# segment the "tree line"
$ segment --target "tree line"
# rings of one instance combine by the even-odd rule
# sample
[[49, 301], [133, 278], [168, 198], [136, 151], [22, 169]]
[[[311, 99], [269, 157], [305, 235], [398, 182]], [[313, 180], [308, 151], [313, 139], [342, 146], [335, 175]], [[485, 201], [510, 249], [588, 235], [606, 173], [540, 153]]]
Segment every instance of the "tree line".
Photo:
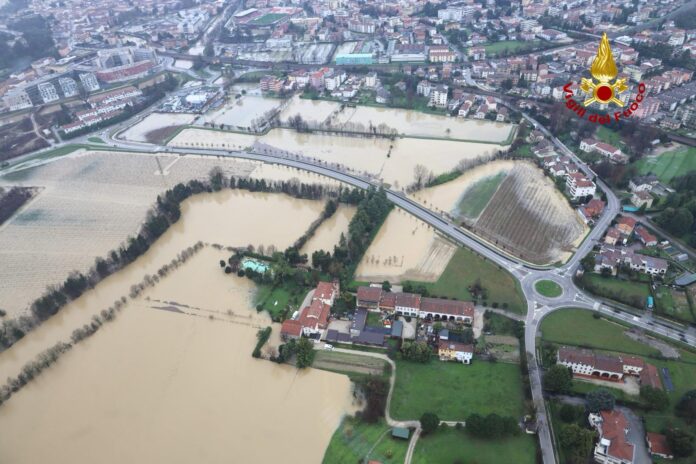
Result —
[[35, 194], [36, 190], [32, 188], [20, 187], [14, 187], [6, 191], [0, 188], [0, 226], [7, 220]]

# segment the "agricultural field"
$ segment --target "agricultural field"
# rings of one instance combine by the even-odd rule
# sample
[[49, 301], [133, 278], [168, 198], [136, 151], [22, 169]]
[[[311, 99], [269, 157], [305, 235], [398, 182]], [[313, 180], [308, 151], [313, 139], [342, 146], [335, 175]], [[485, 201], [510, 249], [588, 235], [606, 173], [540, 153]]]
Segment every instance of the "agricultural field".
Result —
[[489, 294], [489, 304], [497, 303], [503, 308], [515, 313], [526, 314], [527, 306], [517, 282], [511, 275], [493, 263], [486, 260], [467, 248], [460, 247], [447, 264], [439, 279], [432, 283], [418, 282], [412, 282], [417, 285], [424, 284], [430, 295], [469, 301], [473, 299], [468, 288], [478, 280]]
[[375, 126], [383, 124], [404, 136], [453, 139], [480, 142], [503, 143], [509, 139], [515, 126], [511, 124], [443, 116], [411, 110], [365, 106], [346, 107], [332, 116], [329, 124], [333, 127], [351, 131], [365, 131], [370, 125]]
[[291, 99], [291, 101], [282, 109], [280, 116], [280, 121], [286, 121], [290, 118], [299, 114], [305, 121], [311, 121], [320, 124], [324, 123], [329, 117], [333, 113], [339, 109], [340, 105], [337, 103], [324, 100], [314, 100], [301, 98], [298, 94]]
[[184, 113], [152, 113], [122, 133], [120, 137], [126, 140], [141, 142], [156, 143], [161, 143], [168, 137], [172, 135], [182, 126], [191, 123], [194, 119], [196, 115]]
[[537, 264], [547, 264], [562, 261], [569, 257], [588, 229], [555, 186], [551, 180], [544, 176], [543, 172], [530, 163], [518, 163], [502, 183], [476, 221], [469, 223], [472, 231], [493, 243], [497, 246], [527, 261]]
[[455, 254], [456, 246], [438, 235], [432, 228], [403, 210], [395, 208], [388, 216], [365, 253], [356, 270], [355, 280], [362, 281], [375, 281], [380, 282], [386, 280], [396, 283], [406, 280], [414, 280], [430, 282], [437, 281], [451, 257]]
[[368, 356], [364, 356], [359, 354], [352, 354], [334, 351], [329, 351], [321, 350], [316, 353], [314, 362], [312, 368], [326, 370], [347, 375], [351, 377], [359, 376], [374, 375], [380, 376], [385, 374], [385, 370], [389, 367], [384, 360]]
[[181, 147], [202, 147], [232, 149], [246, 149], [260, 143], [255, 148], [263, 154], [267, 149], [269, 153], [283, 153], [301, 157], [310, 161], [322, 161], [332, 166], [360, 174], [373, 176], [382, 180], [398, 190], [414, 183], [416, 166], [424, 164], [429, 175], [435, 176], [442, 173], [450, 172], [463, 162], [469, 162], [475, 159], [490, 159], [501, 146], [493, 144], [461, 142], [442, 140], [414, 139], [399, 139], [392, 141], [382, 138], [372, 138], [341, 136], [316, 133], [299, 133], [289, 129], [273, 129], [262, 136], [217, 130], [186, 128], [170, 141], [169, 145]]
[[[434, 359], [427, 364], [396, 360], [396, 380], [390, 408], [391, 415], [398, 420], [418, 419], [424, 412], [434, 412], [443, 420], [462, 420], [472, 413], [483, 414], [496, 413], [503, 416], [519, 417], [523, 412], [523, 394], [520, 367], [516, 364], [500, 363], [491, 363], [475, 359], [470, 366], [454, 362], [443, 362]], [[459, 394], [455, 392], [467, 392], [467, 394]]]
[[[0, 290], [0, 307], [15, 314], [41, 294], [47, 285], [62, 282], [72, 270], [86, 271], [93, 263], [96, 256], [102, 256], [119, 245], [129, 235], [134, 234], [159, 193], [181, 181], [206, 178], [213, 167], [219, 166], [226, 175], [247, 176], [259, 168], [259, 163], [209, 157], [139, 154], [131, 153], [78, 151], [59, 159], [43, 160], [46, 164], [0, 176], [0, 186], [38, 186], [43, 188], [32, 203], [5, 223], [0, 233]], [[282, 202], [268, 203], [262, 202], [250, 207], [256, 212], [250, 218], [259, 217], [272, 210], [277, 218], [289, 213], [293, 215], [285, 228], [287, 240], [274, 244], [284, 248], [301, 235], [320, 214], [323, 204], [317, 201], [306, 224], [296, 208], [289, 202], [283, 207]], [[242, 245], [250, 243], [255, 246], [272, 244], [273, 229], [251, 233]], [[228, 214], [220, 216], [213, 203], [198, 210], [208, 212], [197, 219], [212, 226], [219, 220], [228, 220]], [[291, 225], [293, 232], [287, 230]]]
[[[474, 462], [478, 464], [497, 464], [501, 463], [532, 464], [536, 463], [536, 446], [534, 436], [524, 434], [499, 440], [486, 440], [469, 437], [465, 429], [459, 430], [449, 427], [441, 427], [431, 435], [420, 438], [415, 449], [412, 462], [418, 464], [467, 462]], [[475, 456], [475, 461], [466, 460]]]
[[696, 147], [692, 147], [680, 146], [679, 148], [669, 151], [664, 152], [659, 155], [653, 156], [647, 156], [636, 163], [636, 165], [640, 174], [654, 174], [663, 182], [669, 183], [673, 179], [689, 171], [696, 170]]
[[464, 217], [476, 219], [486, 207], [506, 176], [505, 172], [482, 180], [472, 186], [465, 194], [457, 207], [457, 212], [460, 217]]
[[391, 427], [387, 426], [385, 422], [381, 421], [375, 424], [368, 424], [350, 417], [346, 417], [332, 437], [323, 459], [323, 464], [353, 464], [357, 462], [367, 462], [372, 459], [385, 464], [403, 464], [409, 441], [391, 437]]

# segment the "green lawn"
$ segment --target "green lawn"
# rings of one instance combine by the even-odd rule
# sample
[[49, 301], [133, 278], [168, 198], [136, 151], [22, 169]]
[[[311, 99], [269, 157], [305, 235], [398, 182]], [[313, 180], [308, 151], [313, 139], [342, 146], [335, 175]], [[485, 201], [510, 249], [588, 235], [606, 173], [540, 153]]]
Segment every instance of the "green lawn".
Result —
[[397, 360], [396, 379], [390, 410], [393, 417], [398, 420], [418, 419], [425, 412], [434, 412], [443, 420], [462, 420], [472, 413], [486, 414], [495, 413], [500, 415], [518, 417], [523, 413], [523, 396], [520, 367], [516, 364], [492, 363], [474, 360], [470, 366], [454, 362], [442, 362], [434, 358], [430, 363], [424, 364]]
[[105, 143], [100, 137], [96, 137], [96, 136], [94, 137], [89, 137], [88, 140], [89, 142], [94, 143], [105, 144]]
[[501, 52], [507, 49], [509, 53], [524, 50], [531, 50], [538, 47], [541, 43], [541, 42], [537, 40], [533, 41], [518, 41], [502, 41], [484, 45], [487, 54], [496, 54]]
[[507, 174], [505, 173], [498, 174], [481, 180], [475, 183], [472, 187], [468, 189], [456, 208], [458, 215], [474, 219], [479, 216], [489, 202]]
[[287, 282], [285, 285], [274, 287], [270, 285], [259, 285], [256, 294], [254, 302], [255, 306], [261, 305], [263, 310], [268, 311], [274, 320], [279, 321], [284, 319], [286, 308], [290, 305], [292, 309], [298, 310], [308, 290], [308, 288], [298, 286], [291, 282]]
[[381, 421], [375, 424], [367, 424], [351, 417], [346, 417], [332, 437], [323, 459], [323, 463], [330, 464], [354, 464], [360, 462], [367, 462], [367, 454], [374, 447], [368, 458], [376, 460], [385, 464], [394, 463], [403, 463], [408, 446], [408, 440], [391, 438], [391, 428], [387, 426], [385, 422]]
[[656, 355], [658, 351], [648, 346], [633, 340], [623, 333], [628, 329], [621, 325], [605, 319], [595, 319], [591, 311], [579, 309], [565, 309], [553, 312], [544, 318], [541, 324], [542, 336], [543, 340], [561, 345], [565, 344], [581, 346], [598, 349], [617, 351], [639, 355]]
[[673, 290], [665, 286], [657, 287], [655, 294], [655, 309], [656, 313], [664, 314], [671, 317], [690, 323], [696, 322], [694, 315], [691, 310], [685, 293], [677, 290]]
[[435, 283], [412, 282], [417, 285], [424, 285], [430, 294], [434, 296], [453, 298], [464, 300], [473, 300], [467, 288], [480, 279], [482, 285], [488, 292], [488, 304], [497, 303], [502, 307], [519, 314], [526, 314], [527, 307], [517, 281], [507, 272], [493, 263], [481, 257], [467, 248], [461, 247], [450, 260], [443, 273]]
[[536, 450], [535, 437], [525, 434], [501, 440], [483, 440], [470, 437], [465, 431], [449, 427], [441, 427], [431, 435], [420, 438], [417, 443], [412, 460], [413, 464], [429, 464], [438, 463], [447, 464], [458, 462], [469, 464], [499, 464], [503, 463], [526, 464], [534, 464], [536, 460]]
[[586, 289], [592, 293], [607, 298], [632, 306], [638, 309], [644, 309], [647, 302], [647, 298], [650, 294], [650, 289], [648, 283], [644, 282], [629, 281], [614, 277], [604, 277], [598, 274], [592, 273], [585, 273], [582, 278], [581, 282]]
[[604, 126], [600, 126], [596, 131], [594, 137], [599, 140], [619, 148], [623, 145], [621, 135], [617, 132]]
[[562, 293], [562, 288], [556, 282], [549, 280], [540, 280], [535, 283], [535, 288], [537, 292], [544, 296], [554, 298], [560, 296]]
[[658, 156], [654, 157], [645, 157], [636, 163], [639, 173], [644, 174], [652, 173], [658, 176], [659, 179], [664, 182], [669, 182], [676, 177], [684, 174], [689, 171], [696, 170], [696, 147], [681, 147], [674, 150], [665, 152]]
[[251, 21], [250, 23], [256, 25], [269, 25], [282, 18], [287, 15], [280, 13], [268, 13]]

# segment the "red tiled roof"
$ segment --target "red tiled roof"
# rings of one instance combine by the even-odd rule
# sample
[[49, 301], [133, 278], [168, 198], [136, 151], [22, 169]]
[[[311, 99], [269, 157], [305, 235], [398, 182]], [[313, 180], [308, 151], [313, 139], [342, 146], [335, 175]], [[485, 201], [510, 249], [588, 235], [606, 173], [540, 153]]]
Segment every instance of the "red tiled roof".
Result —
[[379, 287], [372, 287], [363, 286], [359, 287], [358, 286], [357, 297], [358, 302], [361, 302], [379, 303], [382, 293], [382, 289]]
[[383, 308], [386, 309], [393, 309], [395, 308], [396, 300], [396, 294], [391, 292], [383, 292], [381, 298], [379, 305]]
[[398, 292], [400, 293], [395, 293], [396, 297], [396, 306], [414, 308], [418, 309], [421, 305], [421, 296], [417, 294]]
[[458, 342], [452, 341], [443, 340], [439, 340], [438, 345], [438, 350], [453, 350], [458, 352], [473, 353], [474, 352], [474, 348], [472, 344], [466, 344]]
[[621, 356], [620, 359], [623, 363], [625, 365], [631, 366], [634, 367], [644, 368], [645, 367], [645, 363], [643, 359], [638, 357], [632, 356]]
[[656, 367], [651, 364], [646, 364], [644, 368], [640, 374], [640, 382], [641, 386], [650, 386], [654, 388], [662, 390], [663, 388], [659, 374]]
[[432, 312], [449, 314], [455, 316], [463, 316], [473, 318], [474, 316], [474, 304], [471, 302], [424, 297], [421, 302], [421, 310], [427, 312]]
[[314, 327], [325, 328], [328, 323], [328, 318], [330, 310], [329, 305], [323, 303], [319, 300], [313, 300], [311, 304], [306, 308], [305, 308], [300, 317], [299, 320], [303, 327]]
[[594, 366], [594, 353], [590, 351], [581, 349], [562, 347], [558, 348], [558, 357], [561, 362], [567, 362], [573, 364], [581, 364], [585, 365]]
[[642, 242], [647, 243], [655, 242], [657, 241], [657, 237], [652, 234], [646, 229], [642, 227], [637, 227], [635, 231], [636, 234], [638, 235]]
[[634, 455], [634, 446], [626, 440], [625, 430], [628, 428], [628, 422], [624, 414], [617, 410], [610, 411], [601, 411], [602, 421], [602, 437], [611, 441], [608, 451], [609, 455], [619, 459], [627, 460], [632, 462]]
[[634, 228], [637, 222], [636, 220], [630, 217], [625, 216], [621, 216], [617, 221], [617, 224], [624, 225], [625, 225], [631, 228]]
[[297, 320], [287, 320], [282, 323], [281, 330], [281, 334], [289, 335], [294, 336], [300, 336], [302, 329], [301, 323]]
[[648, 432], [646, 436], [649, 446], [649, 450], [651, 454], [657, 454], [665, 456], [672, 456], [672, 451], [668, 445], [666, 436], [658, 433]]
[[618, 373], [623, 373], [623, 365], [620, 359], [616, 357], [612, 356], [600, 355], [595, 355], [595, 368], [604, 371]]
[[331, 299], [333, 294], [335, 290], [335, 287], [333, 283], [329, 282], [320, 281], [317, 285], [313, 297], [323, 299]]

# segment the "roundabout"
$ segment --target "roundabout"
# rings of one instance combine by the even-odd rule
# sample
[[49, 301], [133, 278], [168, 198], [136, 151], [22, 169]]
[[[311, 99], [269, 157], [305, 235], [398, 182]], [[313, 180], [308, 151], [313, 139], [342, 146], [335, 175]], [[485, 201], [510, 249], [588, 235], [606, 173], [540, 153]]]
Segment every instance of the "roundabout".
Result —
[[563, 288], [559, 284], [552, 280], [544, 279], [539, 279], [534, 284], [534, 288], [537, 293], [545, 297], [550, 298], [556, 298], [560, 297], [563, 293]]

